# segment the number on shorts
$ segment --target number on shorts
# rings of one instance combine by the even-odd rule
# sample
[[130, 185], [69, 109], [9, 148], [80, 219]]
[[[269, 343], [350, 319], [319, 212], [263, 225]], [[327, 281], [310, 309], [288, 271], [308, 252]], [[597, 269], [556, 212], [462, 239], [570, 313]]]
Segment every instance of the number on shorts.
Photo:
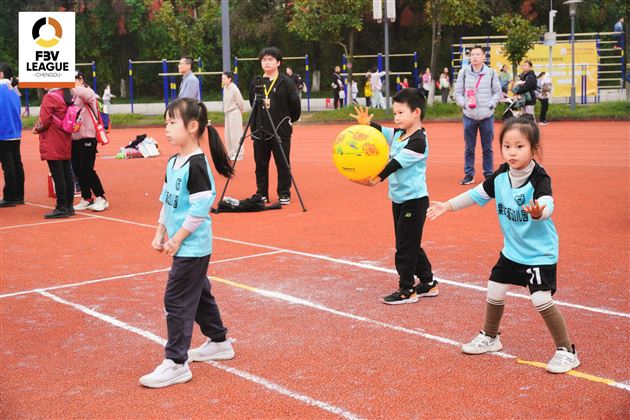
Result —
[[538, 285], [542, 285], [542, 279], [541, 281], [540, 271], [539, 267], [535, 267], [533, 268], [527, 268], [526, 272], [531, 275], [529, 282], [533, 285], [537, 284]]

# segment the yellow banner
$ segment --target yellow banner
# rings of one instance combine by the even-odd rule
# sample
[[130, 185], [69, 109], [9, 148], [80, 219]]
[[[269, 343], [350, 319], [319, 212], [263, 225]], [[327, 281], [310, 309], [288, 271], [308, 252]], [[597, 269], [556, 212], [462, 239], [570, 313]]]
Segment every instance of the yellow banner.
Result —
[[[575, 42], [575, 77], [576, 95], [579, 99], [583, 92], [583, 86], [582, 76], [586, 74], [586, 96], [597, 96], [597, 85], [598, 55], [595, 41]], [[561, 42], [553, 46], [552, 53], [553, 61], [552, 74], [553, 96], [562, 97], [570, 97], [571, 77], [571, 44], [567, 42]], [[549, 47], [541, 44], [537, 44], [531, 49], [526, 56], [534, 65], [534, 70], [537, 75], [541, 72], [549, 73]], [[506, 63], [512, 72], [511, 64], [503, 53], [501, 45], [493, 45], [491, 49], [490, 60], [492, 68], [498, 71]]]

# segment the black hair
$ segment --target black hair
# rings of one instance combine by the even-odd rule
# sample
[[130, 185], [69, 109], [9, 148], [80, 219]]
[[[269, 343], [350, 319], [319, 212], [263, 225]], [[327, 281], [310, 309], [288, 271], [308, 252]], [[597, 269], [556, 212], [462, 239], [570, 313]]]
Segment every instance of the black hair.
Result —
[[404, 88], [398, 92], [393, 96], [392, 101], [398, 103], [405, 104], [413, 111], [416, 109], [420, 109], [421, 113], [420, 117], [421, 121], [424, 119], [426, 106], [426, 99], [424, 93], [420, 89], [414, 88]]
[[234, 78], [234, 73], [230, 71], [226, 71], [222, 73], [224, 74], [222, 75], [224, 75], [231, 80], [235, 79]]
[[529, 60], [524, 60], [524, 63], [528, 63], [530, 67], [534, 68], [533, 67], [533, 65], [531, 61]]
[[499, 141], [500, 146], [502, 146], [505, 134], [512, 130], [518, 130], [529, 142], [533, 153], [542, 159], [542, 147], [540, 143], [540, 132], [533, 116], [528, 113], [517, 118], [511, 118], [506, 121], [500, 134]]
[[267, 56], [271, 56], [277, 60], [278, 62], [282, 62], [283, 57], [281, 52], [278, 48], [274, 47], [267, 47], [260, 51], [258, 55], [259, 62], [263, 57]]
[[540, 72], [542, 73], [538, 74], [537, 78], [539, 78], [546, 74], [546, 72]]
[[175, 118], [180, 117], [186, 127], [192, 121], [197, 121], [199, 125], [197, 133], [198, 137], [201, 138], [207, 126], [209, 133], [208, 139], [211, 157], [217, 172], [227, 178], [231, 178], [234, 174], [234, 170], [230, 163], [225, 147], [220, 137], [214, 128], [208, 125], [207, 110], [203, 102], [190, 98], [178, 98], [170, 103], [164, 113], [164, 117]]
[[82, 72], [80, 71], [75, 71], [75, 80], [79, 80], [83, 81], [83, 86], [86, 87], [87, 87], [87, 82], [86, 84], [85, 78]]
[[74, 101], [74, 99], [72, 94], [71, 89], [67, 88], [63, 88], [62, 90], [63, 94], [63, 98], [66, 105], [68, 106], [73, 105]]
[[485, 48], [479, 45], [477, 45], [473, 46], [470, 50], [467, 51], [471, 53], [474, 49], [479, 49], [484, 53], [486, 52]]
[[191, 67], [192, 69], [193, 63], [194, 62], [192, 58], [193, 57], [187, 56], [182, 56], [180, 60], [184, 60], [185, 62], [185, 64], [189, 64]]
[[8, 64], [4, 62], [0, 62], [0, 72], [4, 73], [3, 74], [3, 78], [6, 79], [12, 79], [13, 75], [13, 72], [11, 68]]

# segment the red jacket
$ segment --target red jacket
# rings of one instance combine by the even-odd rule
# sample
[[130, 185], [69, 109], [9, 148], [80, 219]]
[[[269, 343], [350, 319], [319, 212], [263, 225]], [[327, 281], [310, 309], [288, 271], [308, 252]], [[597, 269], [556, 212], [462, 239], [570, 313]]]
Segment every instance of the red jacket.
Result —
[[71, 134], [64, 131], [59, 124], [53, 122], [53, 114], [63, 121], [68, 106], [65, 103], [62, 90], [53, 90], [44, 95], [40, 109], [39, 120], [36, 126], [35, 131], [39, 134], [41, 160], [71, 160]]

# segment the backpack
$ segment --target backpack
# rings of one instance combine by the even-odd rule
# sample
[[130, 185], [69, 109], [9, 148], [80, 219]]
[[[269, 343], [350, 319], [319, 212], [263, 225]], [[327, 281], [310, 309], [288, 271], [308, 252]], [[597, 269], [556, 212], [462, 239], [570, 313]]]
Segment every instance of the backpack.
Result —
[[57, 117], [53, 115], [53, 119], [57, 125], [61, 127], [64, 132], [71, 133], [75, 133], [79, 131], [82, 125], [82, 121], [83, 117], [82, 113], [82, 109], [76, 105], [69, 105], [65, 114], [62, 120]]

